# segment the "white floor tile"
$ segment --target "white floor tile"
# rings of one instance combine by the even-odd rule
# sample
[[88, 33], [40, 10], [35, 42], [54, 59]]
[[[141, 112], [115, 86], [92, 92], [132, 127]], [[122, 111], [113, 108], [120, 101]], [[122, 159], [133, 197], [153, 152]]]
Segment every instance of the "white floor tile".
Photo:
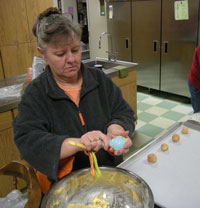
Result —
[[168, 128], [175, 123], [175, 121], [168, 119], [160, 117], [157, 118], [150, 122], [150, 124], [157, 126], [161, 128], [166, 129]]
[[136, 129], [138, 129], [146, 124], [147, 123], [140, 120], [137, 120]]
[[190, 106], [178, 105], [176, 106], [170, 110], [175, 111], [186, 115], [187, 114], [188, 114], [193, 111], [192, 107]]
[[168, 111], [169, 110], [160, 107], [154, 106], [150, 108], [144, 111], [147, 112], [151, 114], [153, 114], [159, 116], [160, 116]]
[[[150, 124], [158, 127], [164, 129], [163, 131], [159, 133], [159, 134], [155, 136], [158, 137], [161, 135], [170, 128], [171, 128], [179, 122], [183, 122], [188, 120], [191, 116], [191, 112], [193, 112], [192, 106], [188, 104], [188, 105], [168, 99], [171, 102], [176, 104], [176, 106], [171, 109], [169, 109], [162, 107], [156, 106], [164, 100], [166, 100], [165, 99], [149, 95], [149, 96], [137, 103], [140, 105], [140, 103], [144, 103], [152, 106], [143, 111], [141, 109], [137, 111], [137, 115], [139, 115], [138, 118], [137, 122], [135, 135], [133, 137], [133, 146], [140, 148], [147, 144], [148, 142], [152, 141], [153, 138], [149, 136], [142, 134], [136, 130], [146, 125]], [[182, 113], [182, 119], [175, 121], [163, 117], [161, 116], [169, 111], [174, 111], [178, 113], [181, 113], [180, 118]], [[147, 123], [141, 120], [140, 121], [143, 112], [148, 113], [153, 115], [157, 117], [156, 118], [147, 124]], [[148, 130], [151, 131], [151, 130], [152, 129]]]
[[152, 97], [150, 97], [146, 99], [141, 102], [151, 105], [156, 105], [163, 101], [163, 100]]

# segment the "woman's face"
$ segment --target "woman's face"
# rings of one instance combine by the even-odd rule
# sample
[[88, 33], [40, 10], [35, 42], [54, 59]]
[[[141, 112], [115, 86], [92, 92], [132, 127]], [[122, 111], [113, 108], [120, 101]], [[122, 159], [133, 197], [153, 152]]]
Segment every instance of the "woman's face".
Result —
[[43, 51], [42, 53], [43, 57], [45, 60], [49, 65], [56, 80], [61, 81], [71, 81], [78, 78], [78, 73], [80, 69], [81, 61], [81, 46], [79, 37], [75, 37], [71, 40], [66, 41], [66, 39], [61, 38], [57, 44], [52, 46], [48, 46], [44, 53]]

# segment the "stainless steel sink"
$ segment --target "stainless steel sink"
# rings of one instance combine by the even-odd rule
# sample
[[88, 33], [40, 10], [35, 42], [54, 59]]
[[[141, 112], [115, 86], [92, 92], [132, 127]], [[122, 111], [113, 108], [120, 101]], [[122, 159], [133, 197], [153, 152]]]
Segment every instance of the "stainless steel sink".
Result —
[[110, 77], [112, 77], [116, 75], [119, 75], [120, 78], [123, 78], [127, 76], [128, 75], [128, 71], [133, 69], [134, 68], [138, 65], [137, 63], [122, 61], [121, 60], [111, 61], [105, 58], [95, 57], [97, 58], [93, 59], [82, 60], [83, 63], [88, 66], [91, 67], [99, 68], [101, 70]]
[[108, 59], [104, 58], [96, 57], [95, 59], [91, 59], [83, 60], [83, 63], [87, 65], [88, 66], [93, 67], [100, 68], [100, 66], [97, 65], [101, 65], [101, 67], [104, 71], [105, 70], [112, 69], [118, 66], [124, 66], [128, 68], [129, 67], [135, 66], [138, 64], [136, 63], [135, 63], [123, 61], [118, 60], [114, 61], [109, 61]]
[[120, 64], [116, 62], [100, 60], [96, 59], [98, 60], [94, 59], [96, 60], [92, 59], [94, 60], [88, 59], [90, 60], [84, 60], [84, 63], [88, 66], [92, 67], [101, 68], [104, 70], [112, 68], [118, 66], [123, 64]]

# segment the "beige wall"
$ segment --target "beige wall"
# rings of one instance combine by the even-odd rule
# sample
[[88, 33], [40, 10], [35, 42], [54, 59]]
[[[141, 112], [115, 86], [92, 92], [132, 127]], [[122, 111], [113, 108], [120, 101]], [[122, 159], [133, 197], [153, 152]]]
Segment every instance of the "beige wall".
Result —
[[77, 4], [75, 0], [62, 0], [62, 13], [63, 13], [65, 14], [71, 18], [71, 16], [72, 15], [68, 14], [68, 7], [73, 7], [73, 14], [74, 12], [73, 16], [73, 20], [74, 22], [78, 22], [77, 6]]
[[57, 0], [53, 0], [53, 7], [58, 7], [57, 2]]
[[[86, 0], [87, 4], [88, 22], [89, 38], [90, 54], [91, 58], [100, 57], [108, 58], [108, 54], [104, 51], [107, 51], [108, 49], [108, 40], [106, 36], [105, 35], [102, 39], [102, 48], [100, 49], [98, 48], [99, 42], [99, 38], [102, 32], [103, 32], [107, 31], [107, 27], [106, 16], [100, 16], [100, 5], [99, 0]], [[63, 6], [66, 8], [68, 4], [67, 3], [68, 0], [62, 0]], [[57, 0], [53, 0], [53, 5], [57, 7]], [[68, 2], [70, 5], [71, 1], [72, 1], [76, 2], [77, 1], [72, 0]]]
[[107, 53], [104, 52], [108, 50], [108, 40], [106, 36], [105, 35], [102, 39], [102, 48], [100, 49], [98, 48], [99, 42], [99, 38], [102, 32], [103, 32], [107, 31], [107, 27], [106, 16], [100, 16], [100, 5], [99, 0], [87, 0], [87, 9], [88, 15], [89, 33], [89, 38], [90, 54], [91, 58], [99, 57], [103, 57], [107, 58]]
[[[73, 15], [73, 20], [74, 22], [78, 22], [77, 6], [77, 4], [75, 0], [63, 0], [61, 1], [62, 7], [62, 13], [64, 13], [67, 17], [71, 18], [71, 16], [72, 15], [68, 14], [68, 7], [73, 7], [74, 17]], [[58, 7], [57, 0], [53, 0], [53, 5], [54, 7]]]

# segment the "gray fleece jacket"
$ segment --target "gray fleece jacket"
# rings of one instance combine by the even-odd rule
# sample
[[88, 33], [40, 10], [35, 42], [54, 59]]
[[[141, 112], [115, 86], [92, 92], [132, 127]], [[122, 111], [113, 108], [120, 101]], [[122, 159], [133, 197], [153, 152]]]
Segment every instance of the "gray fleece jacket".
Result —
[[[123, 98], [120, 90], [104, 72], [94, 68], [88, 68], [81, 63], [81, 69], [83, 76], [83, 82], [80, 97], [80, 103], [78, 108], [56, 83], [52, 75], [50, 67], [48, 65], [44, 72], [37, 78], [30, 83], [25, 90], [18, 108], [18, 114], [13, 122], [14, 134], [14, 140], [18, 148], [23, 159], [24, 159], [37, 170], [45, 174], [51, 180], [56, 181], [61, 147], [63, 140], [69, 137], [80, 137], [86, 132], [94, 130], [99, 130], [106, 134], [107, 127], [111, 124], [118, 124], [122, 126], [132, 134], [134, 130], [134, 112]], [[115, 166], [122, 162], [122, 156], [114, 157], [102, 149], [96, 153], [99, 166]], [[73, 171], [90, 166], [88, 157], [82, 152], [75, 153], [75, 159], [73, 165]], [[79, 112], [81, 112], [86, 126], [82, 126], [79, 116]]]

